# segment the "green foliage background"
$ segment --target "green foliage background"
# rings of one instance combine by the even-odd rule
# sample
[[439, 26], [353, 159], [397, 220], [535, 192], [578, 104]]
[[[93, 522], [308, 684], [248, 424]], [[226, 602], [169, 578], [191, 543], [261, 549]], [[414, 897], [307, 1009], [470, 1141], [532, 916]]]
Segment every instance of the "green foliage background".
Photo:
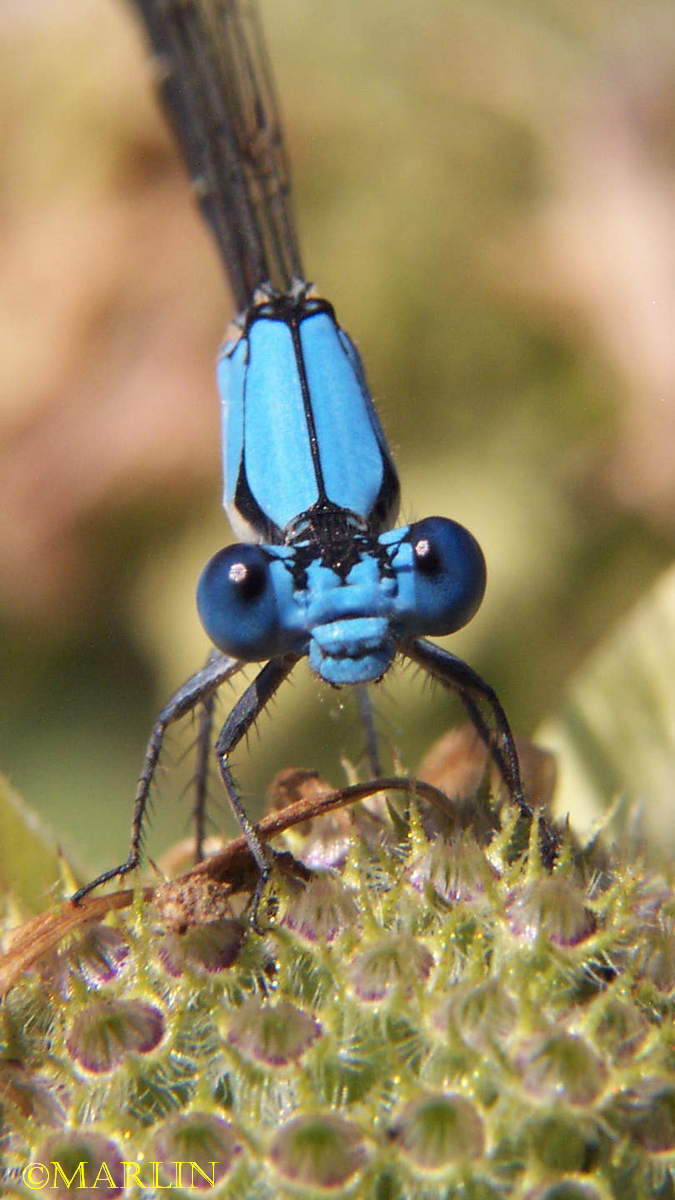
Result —
[[[672, 559], [675, 491], [675, 203], [675, 16], [668, 2], [431, 0], [394, 4], [378, 0], [267, 0], [262, 5], [290, 144], [299, 225], [307, 270], [357, 341], [401, 472], [405, 519], [438, 512], [464, 521], [484, 545], [490, 573], [488, 598], [476, 620], [451, 644], [495, 684], [516, 727], [527, 734], [558, 708], [572, 673]], [[0, 763], [23, 794], [59, 831], [72, 830], [89, 868], [103, 867], [124, 854], [131, 795], [146, 735], [158, 706], [207, 651], [194, 610], [194, 586], [203, 562], [230, 534], [219, 506], [218, 407], [211, 366], [231, 309], [214, 252], [191, 204], [180, 164], [154, 106], [140, 39], [123, 0], [20, 0], [0, 12], [0, 513]], [[362, 745], [350, 705], [300, 672], [252, 741], [253, 765], [242, 751], [242, 777], [254, 811], [271, 773], [290, 764], [315, 765], [340, 780], [339, 754], [357, 759]], [[379, 689], [384, 737], [410, 767], [454, 713], [408, 672]], [[150, 847], [155, 853], [185, 828], [178, 770], [162, 779]], [[175, 737], [172, 760], [179, 765], [185, 741]]]

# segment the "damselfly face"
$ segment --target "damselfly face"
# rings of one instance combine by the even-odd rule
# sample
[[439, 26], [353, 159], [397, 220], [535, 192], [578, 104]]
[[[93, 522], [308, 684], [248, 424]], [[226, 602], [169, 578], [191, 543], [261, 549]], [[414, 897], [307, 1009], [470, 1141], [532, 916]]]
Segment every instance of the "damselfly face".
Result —
[[322, 562], [321, 545], [270, 546], [232, 545], [217, 553], [205, 568], [198, 586], [198, 607], [204, 629], [221, 651], [243, 661], [259, 661], [290, 652], [309, 656], [310, 667], [325, 681], [336, 686], [375, 681], [386, 672], [401, 640], [422, 635], [440, 635], [453, 632], [469, 621], [482, 601], [486, 578], [483, 554], [475, 538], [459, 523], [435, 516], [369, 541], [362, 537], [361, 550], [345, 571]]

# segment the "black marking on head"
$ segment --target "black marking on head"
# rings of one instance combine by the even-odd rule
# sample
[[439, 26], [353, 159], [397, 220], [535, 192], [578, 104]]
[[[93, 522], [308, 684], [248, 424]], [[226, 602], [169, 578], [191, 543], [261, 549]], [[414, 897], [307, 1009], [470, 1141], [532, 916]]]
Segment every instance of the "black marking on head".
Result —
[[296, 588], [301, 589], [306, 586], [306, 571], [313, 562], [317, 561], [334, 572], [344, 582], [353, 568], [366, 556], [375, 557], [384, 578], [393, 575], [393, 568], [386, 548], [381, 545], [366, 522], [358, 514], [327, 501], [319, 501], [305, 512], [299, 515], [285, 531], [284, 542], [294, 548], [293, 574]]

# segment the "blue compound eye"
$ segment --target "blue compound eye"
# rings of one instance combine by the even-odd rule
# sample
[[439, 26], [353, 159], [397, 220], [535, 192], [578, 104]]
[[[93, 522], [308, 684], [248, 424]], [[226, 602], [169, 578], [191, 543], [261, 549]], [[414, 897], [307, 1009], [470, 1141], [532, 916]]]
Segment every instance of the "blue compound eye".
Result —
[[201, 621], [208, 636], [217, 647], [225, 653], [243, 661], [256, 661], [271, 657], [276, 652], [279, 635], [279, 613], [268, 556], [259, 546], [238, 544], [225, 548], [214, 555], [205, 568], [199, 580], [197, 591], [197, 605]]
[[413, 554], [415, 615], [418, 632], [438, 636], [456, 631], [468, 622], [480, 606], [486, 587], [486, 568], [482, 551], [474, 536], [459, 523], [440, 517], [431, 517], [411, 525], [408, 534]]

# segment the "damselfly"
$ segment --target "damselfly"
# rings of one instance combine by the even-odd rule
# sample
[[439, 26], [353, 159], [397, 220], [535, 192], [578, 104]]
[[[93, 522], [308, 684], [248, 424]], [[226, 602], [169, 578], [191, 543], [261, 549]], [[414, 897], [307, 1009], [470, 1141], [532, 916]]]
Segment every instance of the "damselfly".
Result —
[[[232, 753], [277, 689], [304, 655], [319, 678], [334, 686], [357, 685], [365, 709], [365, 686], [382, 678], [397, 654], [414, 661], [436, 680], [458, 694], [523, 816], [532, 816], [523, 792], [514, 740], [502, 706], [491, 687], [467, 664], [423, 637], [450, 633], [462, 627], [476, 612], [485, 589], [485, 562], [476, 538], [456, 522], [435, 516], [395, 529], [399, 492], [398, 478], [370, 397], [359, 353], [337, 322], [332, 306], [305, 281], [290, 205], [288, 169], [273, 85], [255, 7], [243, 0], [133, 0], [152, 47], [166, 111], [186, 160], [201, 209], [217, 243], [239, 311], [218, 360], [218, 384], [222, 399], [224, 506], [240, 542], [216, 553], [199, 580], [197, 599], [202, 623], [215, 647], [206, 664], [179, 689], [159, 715], [150, 738], [137, 790], [129, 858], [77, 892], [76, 900], [97, 885], [138, 866], [143, 819], [165, 732], [170, 724], [201, 704], [208, 733], [215, 691], [247, 662], [266, 663], [231, 711], [216, 741], [215, 754], [226, 792], [261, 875], [255, 903], [270, 870], [269, 858], [241, 801], [229, 766]], [[198, 843], [201, 847], [207, 760], [202, 754], [197, 781]]]

